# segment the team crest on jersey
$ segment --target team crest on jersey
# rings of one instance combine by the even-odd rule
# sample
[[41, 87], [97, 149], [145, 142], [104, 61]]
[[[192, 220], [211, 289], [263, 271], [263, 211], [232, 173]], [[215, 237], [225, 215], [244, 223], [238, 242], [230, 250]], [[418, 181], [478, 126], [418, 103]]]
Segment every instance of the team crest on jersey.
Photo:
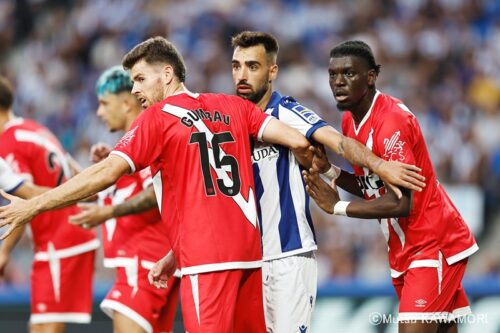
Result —
[[117, 147], [124, 147], [128, 145], [135, 136], [138, 126], [135, 126], [134, 128], [130, 130], [121, 138], [117, 144]]
[[397, 161], [395, 160], [404, 161], [403, 147], [407, 143], [401, 140], [400, 139], [400, 131], [398, 131], [393, 134], [391, 138], [387, 139], [386, 137], [384, 140], [384, 146], [385, 148], [384, 159], [388, 160]]

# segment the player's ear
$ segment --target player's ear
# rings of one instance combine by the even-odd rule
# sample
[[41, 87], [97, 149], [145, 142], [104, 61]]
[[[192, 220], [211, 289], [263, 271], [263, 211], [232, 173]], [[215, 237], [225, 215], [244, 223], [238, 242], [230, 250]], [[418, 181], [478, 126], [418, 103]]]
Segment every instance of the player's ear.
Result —
[[162, 69], [162, 73], [164, 77], [166, 80], [167, 85], [170, 84], [173, 79], [175, 75], [174, 70], [172, 66], [168, 64], [165, 64]]
[[272, 64], [269, 70], [269, 80], [272, 81], [276, 79], [278, 74], [279, 68], [277, 64]]
[[370, 69], [367, 74], [367, 83], [369, 87], [375, 86], [376, 81], [377, 77], [376, 71], [374, 69]]

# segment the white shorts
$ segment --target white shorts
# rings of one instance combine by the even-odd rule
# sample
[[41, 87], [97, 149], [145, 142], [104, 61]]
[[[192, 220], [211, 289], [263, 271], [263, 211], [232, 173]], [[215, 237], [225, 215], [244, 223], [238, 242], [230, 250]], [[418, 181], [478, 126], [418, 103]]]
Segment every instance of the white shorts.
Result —
[[295, 332], [299, 333], [310, 331], [311, 315], [313, 311], [316, 299], [317, 285], [317, 263], [314, 251], [304, 253], [291, 256], [263, 262], [262, 272], [263, 282], [264, 309], [267, 332], [280, 333], [290, 333]]

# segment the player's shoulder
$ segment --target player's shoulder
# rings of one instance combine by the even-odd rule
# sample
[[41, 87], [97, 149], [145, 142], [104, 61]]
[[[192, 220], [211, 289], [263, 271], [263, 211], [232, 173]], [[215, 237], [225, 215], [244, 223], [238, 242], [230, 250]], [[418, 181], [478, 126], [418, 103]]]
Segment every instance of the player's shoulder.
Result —
[[293, 97], [288, 95], [283, 95], [283, 96], [276, 92], [273, 92], [269, 104], [268, 102], [267, 110], [271, 109], [274, 116], [281, 119], [282, 113], [291, 113], [296, 115], [300, 118], [307, 122], [312, 124], [316, 123], [322, 119], [312, 110], [305, 106], [299, 102]]
[[403, 101], [395, 97], [385, 94], [380, 93], [378, 97], [376, 102], [379, 115], [377, 118], [382, 121], [394, 121], [396, 122], [415, 118], [415, 115], [411, 111], [404, 103]]

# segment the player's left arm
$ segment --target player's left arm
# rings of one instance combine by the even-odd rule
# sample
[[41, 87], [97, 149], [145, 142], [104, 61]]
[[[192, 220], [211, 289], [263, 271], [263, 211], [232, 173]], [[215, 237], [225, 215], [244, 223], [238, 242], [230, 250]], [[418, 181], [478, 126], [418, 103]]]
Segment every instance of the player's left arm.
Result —
[[291, 150], [296, 157], [299, 163], [307, 167], [311, 166], [312, 157], [312, 153], [309, 149], [310, 143], [299, 131], [289, 126], [283, 122], [275, 118], [272, 118], [265, 127], [262, 136], [262, 140], [269, 143], [282, 145]]
[[82, 203], [78, 204], [81, 212], [70, 217], [69, 222], [72, 224], [86, 228], [94, 227], [99, 225], [112, 218], [141, 213], [157, 207], [156, 197], [154, 191], [153, 186], [150, 186], [145, 189], [134, 196], [117, 205], [109, 205], [103, 206], [95, 204], [90, 204]]
[[306, 183], [306, 189], [308, 193], [316, 202], [319, 207], [329, 214], [345, 215], [345, 216], [368, 219], [377, 218], [404, 217], [409, 215], [412, 208], [412, 191], [402, 188], [401, 189], [403, 196], [400, 200], [393, 191], [389, 190], [382, 196], [373, 200], [354, 201], [350, 202], [345, 201], [341, 201], [335, 184], [331, 186], [321, 179], [318, 173], [314, 172], [304, 172], [304, 180]]
[[0, 227], [10, 225], [9, 229], [0, 237], [0, 239], [4, 239], [16, 228], [28, 222], [35, 216], [45, 211], [64, 207], [76, 203], [77, 201], [90, 196], [108, 187], [112, 184], [122, 175], [130, 171], [130, 166], [124, 158], [112, 155], [102, 161], [88, 168], [61, 185], [49, 191], [28, 200], [24, 200], [2, 192], [2, 196], [11, 202], [9, 205], [0, 207]]
[[30, 182], [25, 182], [20, 186], [15, 190], [16, 191], [10, 192], [14, 195], [21, 198], [26, 199], [32, 198], [36, 196], [44, 193], [50, 190], [52, 188], [41, 186], [36, 185]]
[[[401, 191], [395, 186], [401, 186], [411, 190], [420, 191], [425, 187], [425, 177], [418, 173], [422, 170], [414, 165], [405, 164], [398, 161], [385, 161], [371, 152], [367, 147], [355, 140], [344, 136], [331, 126], [325, 126], [318, 129], [312, 134], [312, 138], [317, 142], [327, 147], [353, 164], [363, 167], [367, 167], [375, 173], [396, 193], [399, 198]], [[319, 172], [324, 172], [327, 170], [319, 170]]]

